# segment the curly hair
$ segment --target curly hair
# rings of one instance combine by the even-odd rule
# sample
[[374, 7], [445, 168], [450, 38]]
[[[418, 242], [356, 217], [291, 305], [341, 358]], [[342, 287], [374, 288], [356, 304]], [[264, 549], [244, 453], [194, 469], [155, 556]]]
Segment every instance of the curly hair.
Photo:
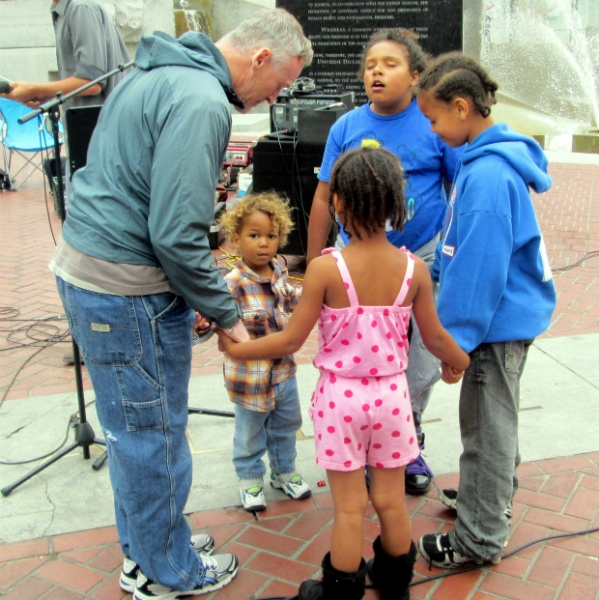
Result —
[[477, 111], [485, 118], [491, 114], [491, 106], [496, 103], [495, 93], [498, 88], [498, 84], [492, 80], [487, 72], [478, 62], [458, 52], [442, 54], [434, 60], [420, 77], [417, 91], [430, 91], [436, 99], [449, 103], [457, 97], [469, 97]]
[[369, 237], [385, 227], [386, 221], [390, 220], [392, 226], [401, 231], [405, 220], [404, 179], [400, 162], [397, 156], [381, 148], [361, 147], [341, 155], [335, 163], [330, 182], [329, 209], [333, 215], [333, 195], [337, 195], [343, 203], [343, 214], [339, 215], [349, 237], [355, 234], [359, 240], [363, 239], [356, 228], [357, 224], [365, 230]]
[[366, 59], [369, 51], [375, 44], [385, 41], [391, 41], [396, 43], [405, 47], [410, 71], [417, 71], [421, 73], [425, 70], [427, 63], [427, 59], [426, 55], [416, 40], [418, 39], [419, 35], [410, 30], [399, 28], [387, 28], [374, 32], [363, 50], [360, 59], [360, 67], [358, 73], [358, 77], [361, 81], [364, 76]]
[[292, 230], [294, 225], [291, 216], [291, 209], [287, 200], [272, 192], [265, 192], [267, 193], [251, 194], [246, 196], [235, 204], [232, 209], [225, 212], [222, 216], [219, 221], [222, 225], [227, 238], [232, 239], [234, 234], [239, 234], [247, 217], [256, 212], [262, 212], [270, 217], [279, 237], [279, 247], [285, 246], [289, 234]]

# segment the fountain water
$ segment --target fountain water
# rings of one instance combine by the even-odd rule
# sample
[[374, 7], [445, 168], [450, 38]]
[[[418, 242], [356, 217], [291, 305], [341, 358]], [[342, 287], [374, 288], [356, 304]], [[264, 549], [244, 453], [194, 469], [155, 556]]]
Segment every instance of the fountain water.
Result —
[[213, 37], [213, 29], [210, 15], [212, 6], [211, 0], [174, 0], [175, 31], [177, 37], [188, 31], [199, 31]]
[[[575, 134], [581, 128], [590, 125], [596, 129], [599, 122], [599, 28], [592, 26], [593, 20], [598, 21], [597, 0], [580, 0], [575, 3], [570, 0], [522, 0], [516, 4], [505, 0], [487, 0], [484, 4], [484, 27], [481, 54], [482, 61], [499, 82], [503, 100], [541, 113], [532, 126], [542, 130], [528, 132], [546, 134], [558, 138], [560, 133]], [[585, 16], [587, 23], [583, 24], [580, 12], [589, 9]], [[590, 151], [599, 152], [599, 143], [591, 143], [597, 148]]]

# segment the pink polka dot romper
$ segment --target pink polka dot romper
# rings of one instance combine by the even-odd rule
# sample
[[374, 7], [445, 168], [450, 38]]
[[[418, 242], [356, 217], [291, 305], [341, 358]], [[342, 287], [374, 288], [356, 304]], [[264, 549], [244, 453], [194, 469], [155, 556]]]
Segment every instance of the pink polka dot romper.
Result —
[[411, 308], [401, 306], [408, 292], [414, 268], [414, 257], [407, 252], [408, 264], [405, 277], [394, 306], [360, 306], [349, 272], [340, 251], [324, 250], [333, 254], [348, 294], [351, 306], [336, 310], [324, 305], [318, 321], [319, 351], [313, 363], [322, 373], [311, 401], [310, 416], [313, 421], [317, 464], [327, 470], [350, 471], [365, 467], [365, 463], [380, 468], [397, 468], [415, 460], [419, 455], [406, 376], [408, 345], [407, 334]]

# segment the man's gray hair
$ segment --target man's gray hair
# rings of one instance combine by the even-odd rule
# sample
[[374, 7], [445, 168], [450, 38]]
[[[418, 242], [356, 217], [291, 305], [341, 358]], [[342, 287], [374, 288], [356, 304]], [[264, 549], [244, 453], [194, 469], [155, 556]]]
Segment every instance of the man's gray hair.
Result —
[[271, 50], [273, 63], [279, 66], [295, 57], [304, 58], [304, 66], [310, 66], [313, 56], [313, 52], [310, 40], [305, 36], [302, 27], [292, 14], [281, 8], [260, 10], [242, 21], [235, 29], [224, 36], [221, 40], [229, 44], [240, 52], [247, 52], [264, 46]]

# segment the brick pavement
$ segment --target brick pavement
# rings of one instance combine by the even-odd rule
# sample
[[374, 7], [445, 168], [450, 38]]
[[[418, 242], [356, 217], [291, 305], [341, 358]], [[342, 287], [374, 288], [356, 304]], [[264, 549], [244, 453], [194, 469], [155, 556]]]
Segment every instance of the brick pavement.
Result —
[[[64, 320], [37, 322], [63, 313], [48, 266], [54, 244], [51, 231], [57, 236], [61, 225], [52, 208], [52, 199], [44, 202], [42, 180], [38, 176], [17, 192], [0, 193], [2, 256], [0, 260], [0, 316], [5, 319], [3, 349], [14, 345], [14, 349], [0, 353], [0, 392], [11, 402], [24, 397], [74, 391], [74, 370], [61, 364], [68, 344], [63, 341], [39, 351], [39, 347], [66, 331]], [[256, 519], [237, 508], [191, 514], [194, 530], [213, 533], [221, 549], [235, 551], [244, 566], [235, 582], [208, 598], [244, 600], [254, 593], [261, 597], [294, 594], [299, 581], [316, 573], [321, 557], [327, 549], [332, 516], [331, 497], [327, 492], [301, 502], [286, 501], [270, 503], [268, 510]], [[118, 587], [118, 572], [122, 558], [113, 527], [0, 546], [0, 595], [9, 600], [67, 600], [85, 598], [108, 600], [126, 597]], [[583, 600], [599, 598], [599, 533], [537, 544], [492, 567], [414, 586], [412, 598], [483, 600], [493, 598]], [[599, 453], [527, 463], [521, 466], [521, 488], [516, 498], [513, 535], [506, 551], [552, 533], [571, 532], [599, 526]], [[568, 267], [599, 247], [599, 165], [553, 164], [550, 168], [555, 187], [534, 200], [553, 268]], [[559, 303], [547, 337], [599, 332], [598, 282], [599, 258], [594, 257], [569, 270], [555, 272]], [[414, 538], [429, 531], [450, 529], [452, 517], [431, 492], [426, 498], [409, 498]], [[213, 342], [194, 348], [193, 375], [220, 372], [221, 358]], [[365, 522], [365, 556], [371, 556], [370, 542], [377, 534], [376, 518], [370, 510]], [[317, 346], [313, 335], [298, 354], [298, 362], [309, 362]], [[436, 478], [440, 487], [456, 484], [456, 474]], [[417, 564], [418, 577], [430, 575], [421, 558]], [[91, 387], [84, 368], [84, 388]], [[376, 592], [369, 591], [366, 598], [377, 598]]]
[[[53, 198], [44, 203], [42, 177], [36, 177], [17, 192], [0, 192], [2, 255], [0, 262], [0, 305], [15, 309], [21, 322], [9, 322], [10, 328], [23, 327], [21, 331], [11, 334], [10, 339], [21, 343], [41, 345], [37, 340], [44, 340], [57, 333], [66, 332], [65, 320], [34, 324], [36, 319], [45, 319], [61, 315], [63, 310], [55, 288], [54, 278], [47, 268], [54, 246], [53, 236], [59, 237], [60, 221], [53, 211]], [[588, 252], [599, 251], [599, 165], [555, 164], [549, 167], [555, 186], [548, 192], [534, 199], [553, 268], [564, 268], [582, 259]], [[34, 351], [29, 345], [0, 354], [0, 391], [6, 390], [17, 370], [27, 360], [31, 360], [12, 384], [7, 395], [8, 400], [70, 391], [74, 389], [74, 369], [63, 366], [62, 357], [70, 345], [65, 341], [48, 348], [31, 358]], [[573, 269], [554, 273], [558, 295], [558, 305], [550, 328], [542, 337], [549, 337], [599, 332], [599, 255], [588, 259]], [[222, 358], [214, 339], [194, 348], [192, 375], [221, 373]], [[299, 364], [311, 362], [317, 348], [316, 334], [312, 334], [296, 357]], [[84, 389], [91, 389], [91, 384], [84, 368]], [[215, 251], [215, 258], [222, 258], [222, 254]]]
[[[237, 507], [191, 514], [194, 532], [208, 532], [216, 538], [218, 551], [231, 551], [237, 555], [242, 567], [237, 577], [228, 587], [206, 596], [207, 600], [248, 600], [256, 598], [288, 597], [294, 595], [300, 582], [317, 574], [322, 557], [329, 547], [333, 512], [330, 493], [322, 493], [302, 501], [287, 500], [269, 503], [267, 510], [256, 517]], [[496, 565], [449, 577], [421, 583], [427, 577], [442, 574], [442, 570], [434, 568], [430, 572], [422, 557], [418, 558], [411, 598], [416, 599], [447, 600], [487, 600], [503, 598], [518, 600], [597, 600], [599, 596], [599, 532], [586, 535], [562, 538], [533, 545]], [[122, 560], [115, 527], [109, 527], [0, 546], [0, 595], [6, 600], [77, 600], [87, 598], [99, 600], [117, 600], [131, 597], [120, 590], [118, 581]], [[599, 527], [599, 452], [527, 463], [520, 466], [521, 488], [516, 497], [510, 541], [506, 553], [544, 537]], [[426, 533], [449, 530], [454, 517], [438, 500], [435, 490], [424, 497], [408, 497], [414, 540]], [[378, 534], [377, 518], [370, 504], [364, 522], [364, 557], [372, 558], [371, 543]], [[456, 474], [437, 477], [439, 488], [456, 485]], [[365, 599], [378, 599], [378, 592], [368, 590]]]

